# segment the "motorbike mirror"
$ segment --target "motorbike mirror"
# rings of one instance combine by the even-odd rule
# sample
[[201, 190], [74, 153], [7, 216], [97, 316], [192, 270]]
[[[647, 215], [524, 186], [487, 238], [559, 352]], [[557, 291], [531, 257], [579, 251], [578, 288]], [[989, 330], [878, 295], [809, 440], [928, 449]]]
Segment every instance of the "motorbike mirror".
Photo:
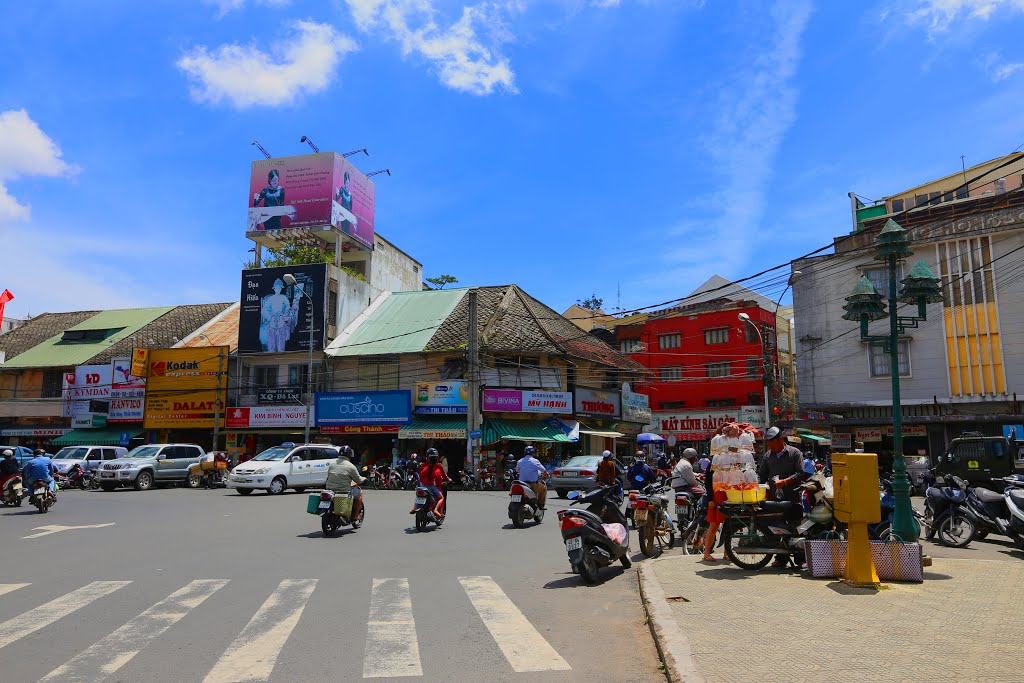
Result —
[[364, 465], [361, 470], [361, 471], [365, 472], [368, 471], [368, 466], [366, 466]]
[[634, 479], [637, 483], [641, 483], [644, 482], [644, 478], [645, 477], [637, 475], [639, 476], [634, 477]]
[[577, 499], [579, 496], [579, 491], [570, 491], [567, 496], [568, 499], [573, 500]]

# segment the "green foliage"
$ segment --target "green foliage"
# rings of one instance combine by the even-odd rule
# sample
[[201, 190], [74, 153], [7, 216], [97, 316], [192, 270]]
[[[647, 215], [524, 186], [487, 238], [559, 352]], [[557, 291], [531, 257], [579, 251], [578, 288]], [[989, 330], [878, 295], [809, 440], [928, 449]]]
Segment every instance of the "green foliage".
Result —
[[[329, 263], [334, 260], [334, 252], [330, 249], [324, 249], [318, 246], [307, 246], [296, 244], [289, 244], [279, 249], [267, 249], [265, 258], [263, 260], [262, 267], [279, 267], [304, 264]], [[256, 268], [254, 261], [246, 262], [246, 268]]]
[[443, 289], [444, 285], [458, 283], [458, 278], [448, 274], [444, 274], [434, 278], [427, 278], [426, 281], [436, 289]]
[[366, 277], [360, 272], [348, 266], [343, 265], [340, 269], [346, 273], [350, 276], [360, 281], [367, 282]]
[[590, 297], [582, 300], [578, 299], [577, 300], [576, 304], [583, 308], [594, 311], [601, 309], [603, 303], [603, 299], [599, 298], [593, 292]]

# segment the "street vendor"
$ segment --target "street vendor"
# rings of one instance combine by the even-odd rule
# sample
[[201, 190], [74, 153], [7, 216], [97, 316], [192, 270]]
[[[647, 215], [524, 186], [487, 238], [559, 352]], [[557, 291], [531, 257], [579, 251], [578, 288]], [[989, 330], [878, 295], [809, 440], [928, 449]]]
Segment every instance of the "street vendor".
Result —
[[797, 449], [785, 443], [783, 431], [778, 427], [772, 426], [765, 433], [765, 454], [762, 458], [758, 470], [758, 476], [761, 483], [772, 485], [776, 488], [783, 490], [783, 499], [800, 503], [797, 486], [805, 479], [803, 454]]

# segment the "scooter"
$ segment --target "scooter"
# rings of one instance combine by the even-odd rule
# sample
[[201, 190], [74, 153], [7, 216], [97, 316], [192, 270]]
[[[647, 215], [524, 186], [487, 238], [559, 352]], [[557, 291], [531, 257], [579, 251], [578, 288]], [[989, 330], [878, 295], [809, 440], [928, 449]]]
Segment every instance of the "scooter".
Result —
[[465, 491], [473, 491], [478, 490], [478, 486], [477, 481], [472, 471], [465, 470], [461, 472], [459, 485], [461, 489]]
[[644, 478], [639, 476], [634, 479], [638, 487], [644, 487], [639, 491], [634, 491], [629, 493], [629, 507], [633, 514], [634, 528], [638, 529], [640, 550], [646, 558], [655, 555], [655, 545], [659, 550], [663, 547], [672, 548], [675, 542], [675, 530], [668, 518], [667, 511], [668, 503], [667, 486], [660, 483], [645, 485]]
[[545, 511], [539, 507], [537, 495], [528, 483], [516, 480], [511, 485], [509, 494], [510, 498], [508, 514], [515, 528], [522, 528], [527, 520], [532, 518], [536, 524], [541, 524]]
[[46, 513], [51, 506], [56, 503], [56, 495], [49, 488], [46, 481], [38, 480], [33, 483], [33, 487], [29, 499], [30, 504], [35, 505], [40, 513]]
[[20, 507], [24, 496], [23, 480], [20, 474], [14, 474], [6, 477], [0, 483], [0, 499], [5, 507], [8, 506]]
[[618, 560], [626, 570], [632, 565], [629, 556], [629, 538], [625, 516], [620, 509], [621, 498], [614, 487], [600, 486], [588, 492], [573, 491], [568, 494], [572, 505], [583, 504], [589, 505], [587, 510], [567, 509], [558, 512], [561, 533], [573, 572], [578, 572], [585, 581], [592, 584], [598, 582], [600, 569]]
[[437, 499], [427, 487], [419, 486], [416, 490], [414, 507], [415, 515], [415, 526], [418, 533], [426, 530], [429, 523], [433, 522], [439, 529], [445, 519], [443, 514], [439, 517], [435, 515], [434, 510], [437, 503]]
[[704, 488], [698, 484], [683, 490], [677, 490], [675, 493], [675, 510], [677, 527], [681, 538], [685, 541], [685, 533], [695, 518], [699, 509], [700, 501], [706, 493]]
[[361, 527], [365, 518], [365, 504], [361, 505], [358, 517], [352, 517], [355, 501], [362, 496], [360, 489], [355, 486], [348, 495], [338, 494], [330, 490], [323, 490], [319, 495], [319, 502], [315, 511], [321, 518], [321, 524], [323, 533], [327, 538], [336, 536], [341, 527], [351, 525], [354, 530]]
[[1021, 512], [1024, 508], [1024, 476], [1014, 475], [1009, 477], [999, 478], [992, 480], [1006, 485], [1003, 494], [996, 493], [984, 487], [967, 487], [967, 505], [975, 516], [976, 532], [974, 538], [981, 540], [991, 533], [1009, 537], [1019, 549], [1024, 549], [1024, 516]]
[[68, 485], [77, 487], [81, 490], [85, 490], [93, 485], [94, 479], [93, 473], [84, 469], [79, 463], [75, 463], [68, 469], [67, 474]]
[[933, 540], [937, 534], [940, 543], [948, 546], [960, 548], [968, 546], [976, 533], [975, 514], [967, 505], [966, 482], [954, 476], [950, 476], [957, 486], [930, 486], [926, 491], [924, 521], [927, 528], [926, 540]]

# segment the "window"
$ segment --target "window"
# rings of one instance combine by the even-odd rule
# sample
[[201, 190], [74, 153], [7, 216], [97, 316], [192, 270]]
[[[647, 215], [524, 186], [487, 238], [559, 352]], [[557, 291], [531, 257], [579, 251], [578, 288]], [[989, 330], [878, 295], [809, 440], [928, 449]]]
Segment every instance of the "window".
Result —
[[254, 385], [258, 388], [277, 387], [278, 366], [256, 366], [253, 368], [254, 376]]
[[680, 334], [668, 334], [658, 336], [659, 344], [659, 348], [663, 350], [668, 349], [680, 348]]
[[659, 369], [659, 379], [663, 382], [676, 382], [682, 380], [682, 368], [679, 366], [671, 366], [669, 367], [663, 367]]
[[915, 207], [919, 207], [924, 206], [928, 203], [928, 197], [925, 193], [924, 195], [915, 195]]
[[757, 328], [751, 323], [743, 322], [744, 336], [745, 343], [757, 343], [760, 341]]
[[102, 451], [102, 460], [112, 460], [117, 458], [117, 451], [112, 448], [103, 448]]
[[942, 194], [942, 198], [941, 201], [944, 202], [948, 202], [952, 201], [954, 197], [954, 193], [951, 191]]
[[445, 380], [464, 379], [467, 366], [465, 358], [454, 357], [456, 358], [448, 358], [444, 359], [443, 366], [440, 370], [441, 379]]
[[994, 181], [994, 188], [996, 194], [1002, 194], [1006, 192], [1006, 185], [1005, 178], [999, 178]]
[[736, 403], [734, 399], [711, 399], [706, 401], [707, 407], [727, 407], [734, 406]]
[[288, 366], [288, 386], [304, 388], [308, 385], [308, 364], [292, 364]]
[[333, 288], [337, 284], [333, 281], [331, 282], [332, 288], [328, 293], [327, 316], [327, 325], [334, 326], [337, 324], [337, 312], [338, 298], [337, 291]]
[[[887, 296], [889, 290], [888, 273], [888, 269], [884, 267], [876, 268], [864, 268], [863, 275], [867, 277], [880, 295]], [[896, 276], [898, 292], [903, 278], [903, 265], [898, 263]]]
[[892, 206], [891, 211], [892, 213], [896, 213], [904, 211], [905, 204], [904, 199], [894, 199], [890, 201]]
[[704, 334], [705, 336], [705, 343], [709, 345], [720, 344], [724, 344], [728, 343], [728, 336], [729, 328], [718, 328], [716, 329], [705, 330]]
[[782, 382], [784, 386], [788, 388], [792, 386], [792, 376], [791, 367], [788, 365], [781, 365]]
[[399, 389], [399, 359], [364, 359], [360, 358], [358, 366], [358, 391], [395, 390]]
[[41, 392], [41, 398], [58, 398], [62, 396], [63, 382], [64, 373], [60, 370], [48, 370], [44, 372], [43, 381]]
[[748, 377], [759, 377], [761, 373], [761, 359], [754, 357], [749, 357], [746, 362], [746, 373]]
[[963, 199], [968, 198], [969, 194], [969, 189], [966, 184], [959, 187], [955, 190], [955, 195], [956, 199]]
[[730, 373], [730, 363], [726, 362], [724, 363], [710, 363], [706, 364], [706, 376], [709, 378], [715, 378], [728, 377]]
[[[868, 347], [870, 371], [870, 377], [890, 377], [891, 373], [890, 369], [891, 363], [890, 356], [884, 349], [870, 344]], [[898, 346], [898, 354], [899, 370], [900, 376], [910, 376], [911, 372], [910, 365], [910, 361], [909, 340], [900, 340]]]
[[663, 410], [677, 410], [682, 409], [686, 407], [686, 401], [668, 401], [666, 402], [662, 402], [658, 405], [658, 409]]
[[940, 203], [942, 194], [941, 192], [930, 192], [929, 195], [929, 205], [936, 205]]
[[624, 339], [620, 341], [620, 352], [624, 354], [637, 353], [641, 351], [643, 347], [641, 340], [638, 338], [633, 339]]

